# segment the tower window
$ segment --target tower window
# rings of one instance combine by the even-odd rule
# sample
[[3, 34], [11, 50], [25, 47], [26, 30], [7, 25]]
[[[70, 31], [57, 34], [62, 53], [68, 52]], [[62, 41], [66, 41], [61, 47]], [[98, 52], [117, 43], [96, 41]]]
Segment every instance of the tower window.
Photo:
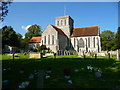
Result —
[[59, 26], [59, 21], [57, 21], [57, 25]]
[[61, 20], [61, 25], [63, 25], [63, 20]]
[[66, 19], [64, 22], [66, 26]]

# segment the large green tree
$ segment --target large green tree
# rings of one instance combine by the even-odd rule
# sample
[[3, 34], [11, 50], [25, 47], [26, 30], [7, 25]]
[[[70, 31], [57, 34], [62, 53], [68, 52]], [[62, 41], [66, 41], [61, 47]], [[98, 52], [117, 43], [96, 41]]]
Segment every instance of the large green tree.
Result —
[[31, 26], [28, 28], [28, 31], [25, 35], [25, 39], [29, 40], [33, 37], [37, 36], [41, 36], [41, 27], [39, 25], [35, 24]]
[[18, 37], [16, 33], [11, 26], [5, 26], [1, 29], [0, 29], [2, 32], [2, 46], [4, 46], [6, 44], [12, 46], [17, 46], [18, 48], [19, 44], [19, 40]]
[[100, 35], [101, 39], [101, 42], [102, 50], [107, 50], [107, 51], [111, 50], [115, 50], [116, 49], [115, 44], [115, 36], [114, 32], [113, 32], [109, 30], [105, 30], [107, 31], [103, 31]]
[[116, 45], [116, 49], [120, 49], [120, 27], [118, 27], [118, 30], [116, 34], [116, 41], [115, 39], [116, 43], [115, 41]]

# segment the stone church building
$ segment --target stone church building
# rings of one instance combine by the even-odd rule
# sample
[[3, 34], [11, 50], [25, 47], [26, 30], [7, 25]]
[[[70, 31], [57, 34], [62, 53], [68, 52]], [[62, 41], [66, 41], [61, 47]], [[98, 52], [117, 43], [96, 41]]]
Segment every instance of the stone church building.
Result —
[[99, 24], [98, 26], [82, 27], [78, 28], [74, 28], [74, 20], [69, 16], [63, 16], [59, 17], [56, 17], [55, 20], [55, 26], [50, 24], [48, 25], [42, 34], [42, 44], [45, 45], [50, 48], [53, 52], [57, 52], [59, 50], [74, 50], [78, 52], [100, 52], [101, 50], [100, 33], [100, 28]]

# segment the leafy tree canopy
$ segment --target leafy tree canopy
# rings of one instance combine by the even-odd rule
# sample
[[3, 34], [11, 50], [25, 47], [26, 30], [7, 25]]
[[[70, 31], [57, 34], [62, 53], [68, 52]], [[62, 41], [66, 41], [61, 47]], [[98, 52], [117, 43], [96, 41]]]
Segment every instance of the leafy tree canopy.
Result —
[[114, 32], [113, 32], [109, 30], [105, 31], [104, 31], [100, 34], [101, 40], [102, 51], [103, 50], [109, 50], [107, 51], [111, 50], [115, 50], [116, 49], [115, 44], [115, 36]]
[[19, 46], [19, 42], [18, 37], [16, 33], [11, 26], [5, 26], [1, 29], [0, 29], [2, 32], [2, 42], [3, 46], [6, 44], [12, 46]]
[[35, 24], [31, 26], [28, 28], [28, 31], [25, 35], [25, 39], [29, 40], [33, 37], [37, 36], [41, 36], [41, 27], [39, 25]]

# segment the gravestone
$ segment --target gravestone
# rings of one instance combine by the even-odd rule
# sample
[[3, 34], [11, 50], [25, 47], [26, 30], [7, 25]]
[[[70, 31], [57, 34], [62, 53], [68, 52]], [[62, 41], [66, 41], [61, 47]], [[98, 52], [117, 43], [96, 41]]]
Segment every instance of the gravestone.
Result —
[[24, 81], [26, 82], [22, 82], [19, 86], [20, 89], [26, 88], [29, 84], [31, 82], [28, 81]]
[[95, 59], [97, 59], [97, 54], [95, 52]]
[[68, 84], [72, 84], [72, 80], [68, 80]]
[[79, 72], [79, 70], [77, 69], [75, 69], [74, 72]]
[[110, 60], [110, 53], [108, 53], [108, 60]]
[[95, 72], [95, 76], [97, 77], [101, 77], [102, 76], [101, 72]]
[[117, 52], [117, 60], [120, 60], [120, 51], [118, 49]]
[[8, 85], [9, 81], [7, 80], [3, 80], [2, 83], [2, 85], [5, 85], [3, 86]]

